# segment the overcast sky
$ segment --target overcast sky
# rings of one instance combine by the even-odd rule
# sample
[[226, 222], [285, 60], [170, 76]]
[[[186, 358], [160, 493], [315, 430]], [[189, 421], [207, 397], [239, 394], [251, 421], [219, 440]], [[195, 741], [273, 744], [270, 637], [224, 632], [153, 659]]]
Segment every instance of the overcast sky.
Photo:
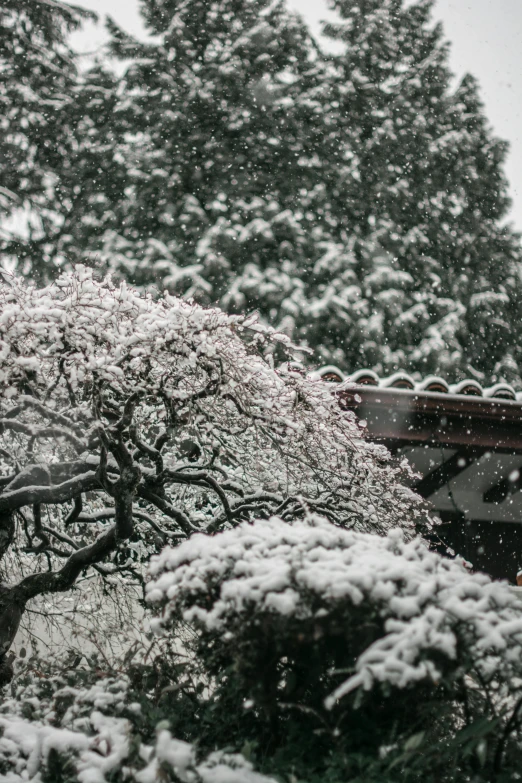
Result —
[[[478, 78], [488, 118], [498, 136], [509, 141], [511, 148], [506, 168], [513, 205], [511, 217], [518, 230], [522, 231], [522, 0], [436, 0], [435, 18], [443, 22], [446, 36], [452, 42], [451, 67], [458, 76], [468, 71]], [[134, 34], [142, 33], [137, 0], [76, 0], [77, 4], [94, 10], [101, 15], [111, 14], [124, 29]], [[288, 0], [289, 4], [298, 10], [307, 18], [314, 29], [318, 31], [320, 19], [327, 17], [326, 0]], [[77, 44], [84, 52], [100, 44], [101, 31], [92, 27], [75, 37]]]

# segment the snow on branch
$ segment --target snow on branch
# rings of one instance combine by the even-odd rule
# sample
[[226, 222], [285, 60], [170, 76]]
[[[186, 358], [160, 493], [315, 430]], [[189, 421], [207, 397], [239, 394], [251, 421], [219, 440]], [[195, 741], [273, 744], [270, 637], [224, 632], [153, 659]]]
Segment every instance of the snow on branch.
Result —
[[[320, 513], [341, 527], [381, 532], [400, 524], [412, 534], [425, 517], [420, 500], [401, 483], [408, 470], [392, 463], [386, 451], [365, 442], [354, 415], [341, 410], [325, 384], [306, 378], [294, 363], [295, 346], [252, 316], [230, 315], [170, 296], [156, 298], [108, 280], [98, 281], [90, 270], [81, 266], [41, 289], [14, 277], [0, 286], [0, 513], [3, 559], [0, 566], [9, 584], [0, 598], [0, 638], [3, 609], [13, 602], [23, 610], [28, 600], [47, 593], [67, 590], [92, 567], [122, 583], [143, 584], [144, 564], [169, 538], [221, 531], [246, 521], [278, 514], [284, 521], [302, 517], [310, 511]], [[276, 343], [292, 360], [277, 370], [264, 353]], [[7, 650], [16, 624], [11, 622], [0, 647]]]

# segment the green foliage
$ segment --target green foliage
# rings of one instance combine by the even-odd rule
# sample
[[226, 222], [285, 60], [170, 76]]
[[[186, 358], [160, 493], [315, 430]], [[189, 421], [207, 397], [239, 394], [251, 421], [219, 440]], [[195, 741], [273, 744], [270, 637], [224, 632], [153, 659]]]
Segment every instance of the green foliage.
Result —
[[[325, 54], [282, 4], [237, 2], [196, 3], [183, 0], [167, 3], [144, 0], [141, 10], [157, 42], [140, 45], [111, 23], [113, 54], [132, 61], [124, 76], [110, 140], [115, 179], [118, 159], [130, 162], [120, 188], [125, 197], [111, 203], [111, 215], [99, 240], [87, 245], [91, 258], [140, 285], [154, 285], [235, 311], [258, 309], [264, 319], [316, 350], [316, 361], [336, 362], [347, 370], [368, 365], [383, 373], [403, 369], [446, 374], [455, 380], [468, 374], [519, 383], [520, 241], [502, 222], [508, 209], [507, 185], [502, 170], [507, 146], [491, 135], [473, 77], [466, 76], [455, 91], [452, 86], [447, 44], [431, 19], [432, 3], [385, 0], [333, 3], [340, 19], [324, 32], [345, 48], [337, 54]], [[77, 251], [87, 248], [78, 235]]]
[[77, 12], [33, 1], [9, 9], [19, 25], [29, 13], [48, 14], [40, 35], [55, 69], [52, 80], [33, 50], [30, 75], [8, 65], [18, 61], [7, 34], [2, 53], [10, 75], [2, 95], [9, 124], [4, 155], [7, 210], [22, 209], [27, 233], [3, 242], [3, 255], [35, 276], [53, 277], [57, 266], [87, 258], [138, 285], [162, 288], [237, 312], [256, 308], [265, 320], [316, 350], [315, 361], [339, 363], [347, 371], [366, 365], [384, 374], [399, 369], [447, 374], [453, 381], [467, 375], [519, 384], [520, 240], [504, 220], [509, 204], [503, 166], [507, 145], [491, 135], [474, 79], [467, 75], [454, 90], [441, 28], [431, 22], [432, 2], [335, 0], [338, 22], [327, 25], [324, 33], [338, 44], [335, 54], [323, 51], [302, 22], [280, 2], [231, 0], [212, 2], [142, 0], [141, 9], [152, 40], [139, 43], [109, 20], [112, 55], [125, 63], [121, 79], [102, 62], [79, 76], [64, 43], [64, 28], [78, 22]]
[[149, 625], [156, 636], [133, 645], [114, 668], [98, 657], [79, 656], [73, 651], [61, 662], [41, 661], [35, 656], [18, 663], [18, 673], [0, 707], [0, 768], [4, 774], [40, 771], [44, 783], [81, 783], [88, 778], [105, 783], [173, 781], [177, 783], [445, 783], [503, 783], [519, 780], [521, 685], [520, 643], [522, 636], [520, 605], [508, 588], [427, 550], [421, 540], [406, 541], [396, 530], [385, 538], [341, 529], [319, 517], [288, 523], [272, 518], [212, 536], [197, 535], [175, 548], [167, 548], [151, 563], [148, 596], [159, 610]]
[[[73, 209], [67, 177], [77, 143], [74, 137], [76, 121], [75, 95], [77, 72], [75, 59], [67, 41], [68, 34], [79, 27], [83, 19], [95, 17], [92, 13], [58, 0], [3, 0], [0, 9], [0, 66], [2, 73], [0, 88], [0, 253], [5, 263], [16, 259], [22, 272], [37, 278], [53, 272], [44, 267], [60, 253], [59, 240], [62, 232], [64, 216]], [[75, 187], [81, 186], [75, 171]]]
[[396, 530], [387, 539], [340, 530], [316, 518], [287, 525], [274, 518], [206, 539], [199, 536], [173, 550], [166, 549], [152, 564], [148, 598], [162, 610], [153, 626], [169, 635], [179, 634], [188, 622], [193, 631], [184, 646], [192, 655], [184, 672], [202, 684], [199, 742], [207, 750], [227, 746], [250, 756], [260, 771], [302, 781], [397, 781], [443, 783], [516, 780], [521, 738], [519, 720], [521, 700], [519, 647], [522, 634], [520, 607], [506, 586], [491, 583], [484, 575], [470, 575], [462, 564], [429, 552], [420, 541], [404, 542]]
[[[401, 690], [383, 687], [374, 692], [358, 692], [332, 711], [325, 710], [321, 697], [351, 670], [331, 670], [335, 662], [351, 660], [364, 645], [358, 631], [367, 621], [361, 609], [347, 620], [346, 614], [331, 615], [318, 634], [318, 623], [259, 623], [256, 633], [254, 623], [236, 650], [228, 646], [229, 667], [223, 668], [223, 650], [209, 649], [208, 639], [196, 639], [196, 657], [171, 651], [167, 639], [147, 659], [127, 665], [125, 673], [108, 669], [94, 658], [85, 658], [80, 666], [50, 664], [33, 658], [23, 667], [0, 708], [0, 718], [22, 716], [31, 728], [48, 725], [86, 734], [104, 770], [107, 783], [139, 780], [161, 731], [193, 745], [201, 762], [218, 748], [241, 756], [268, 777], [252, 783], [424, 783], [506, 783], [518, 780], [519, 736], [506, 731], [509, 706], [495, 718], [489, 713], [477, 680], [466, 683], [458, 669], [468, 669], [465, 650], [452, 673], [435, 685], [421, 684]], [[82, 780], [75, 743], [65, 739], [54, 743], [50, 740], [40, 768], [43, 783], [75, 783]], [[112, 737], [111, 751], [117, 752], [118, 743], [128, 742], [118, 761], [107, 763], [106, 737]], [[0, 738], [0, 771], [6, 775], [13, 769], [14, 757], [6, 755]], [[190, 779], [176, 775], [167, 763], [161, 777], [151, 779], [185, 783]], [[382, 625], [377, 618], [370, 637], [382, 632]], [[190, 778], [200, 783], [213, 783], [214, 777]], [[234, 776], [224, 783], [240, 783]], [[219, 658], [219, 672], [213, 669]]]
[[369, 280], [381, 277], [381, 291], [373, 290], [375, 355], [366, 354], [362, 360], [429, 371], [451, 371], [452, 366], [473, 367], [488, 374], [509, 374], [509, 352], [518, 349], [508, 334], [520, 301], [519, 271], [519, 237], [501, 223], [510, 204], [502, 168], [508, 146], [491, 135], [473, 77], [466, 75], [453, 91], [448, 63], [448, 44], [443, 39], [441, 26], [431, 24], [432, 0], [407, 4], [399, 0], [336, 0], [333, 4], [342, 20], [327, 27], [327, 33], [346, 47], [345, 53], [335, 59], [337, 70], [330, 95], [334, 130], [338, 138], [349, 139], [349, 161], [343, 160], [343, 144], [338, 152], [338, 192], [343, 201], [344, 220], [348, 231], [351, 224], [363, 242], [373, 235], [396, 263], [396, 271], [409, 274], [409, 284], [398, 284], [386, 277], [386, 266], [369, 272]]

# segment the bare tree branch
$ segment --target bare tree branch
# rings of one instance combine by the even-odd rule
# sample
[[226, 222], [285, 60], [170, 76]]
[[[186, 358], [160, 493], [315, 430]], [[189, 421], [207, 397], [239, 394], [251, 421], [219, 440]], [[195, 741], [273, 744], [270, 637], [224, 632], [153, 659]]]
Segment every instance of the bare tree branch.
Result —
[[64, 502], [72, 499], [81, 493], [98, 488], [100, 484], [96, 473], [89, 471], [85, 473], [53, 486], [28, 486], [9, 491], [9, 486], [0, 495], [0, 513], [7, 511], [13, 511], [35, 503], [51, 504]]
[[15, 419], [10, 419], [2, 418], [0, 421], [0, 433], [4, 430], [9, 430], [22, 433], [27, 435], [33, 439], [54, 438], [64, 438], [70, 442], [79, 454], [86, 449], [86, 443], [78, 438], [72, 431], [65, 427], [45, 427], [37, 428]]
[[121, 539], [118, 534], [117, 526], [113, 525], [108, 531], [97, 538], [95, 542], [74, 552], [69, 559], [59, 571], [32, 574], [26, 577], [17, 585], [11, 588], [13, 601], [25, 604], [27, 600], [43, 593], [64, 591], [70, 589], [82, 571], [90, 566], [98, 563], [106, 557], [114, 550]]
[[189, 517], [181, 511], [175, 508], [163, 498], [157, 495], [145, 486], [140, 486], [137, 493], [139, 497], [155, 506], [164, 514], [175, 521], [186, 535], [190, 535], [195, 529], [191, 523]]

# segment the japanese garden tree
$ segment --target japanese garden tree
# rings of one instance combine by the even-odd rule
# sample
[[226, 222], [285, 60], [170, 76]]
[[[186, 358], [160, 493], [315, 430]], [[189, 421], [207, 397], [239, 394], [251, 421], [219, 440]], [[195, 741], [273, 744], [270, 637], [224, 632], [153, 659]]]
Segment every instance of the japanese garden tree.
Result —
[[[0, 626], [2, 683], [13, 677], [10, 648], [18, 628], [35, 606], [50, 617], [57, 606], [56, 631], [69, 631], [66, 648], [55, 638], [54, 655], [22, 657], [0, 706], [0, 774], [17, 783], [38, 775], [48, 783], [99, 782], [274, 783], [275, 779], [314, 781], [380, 780], [443, 783], [514, 780], [520, 755], [521, 622], [517, 599], [507, 588], [431, 551], [417, 533], [431, 528], [423, 503], [403, 482], [409, 470], [393, 462], [385, 449], [366, 442], [360, 426], [328, 384], [306, 376], [290, 339], [250, 318], [203, 307], [166, 294], [160, 297], [94, 277], [92, 270], [80, 266], [43, 289], [7, 274], [0, 290], [0, 487], [1, 557]], [[101, 636], [113, 602], [120, 605], [120, 655], [94, 654], [72, 638], [85, 600], [91, 600], [96, 583], [105, 591], [97, 610], [80, 616]], [[130, 600], [144, 612], [148, 628], [129, 647]], [[289, 359], [276, 370], [269, 345], [282, 345]], [[63, 593], [72, 599], [65, 613], [55, 601]]]
[[[233, 316], [167, 296], [155, 299], [125, 286], [96, 281], [89, 269], [79, 267], [77, 272], [64, 274], [48, 287], [40, 289], [17, 278], [7, 279], [0, 291], [0, 495], [1, 532], [0, 651], [4, 661], [26, 610], [38, 607], [38, 597], [72, 591], [73, 607], [58, 613], [58, 626], [75, 619], [74, 599], [93, 594], [93, 573], [121, 603], [142, 587], [144, 563], [167, 542], [203, 531], [212, 534], [246, 520], [279, 514], [282, 519], [296, 519], [311, 511], [318, 511], [339, 526], [383, 532], [397, 524], [413, 532], [426, 521], [419, 499], [400, 482], [406, 468], [391, 464], [387, 450], [366, 444], [353, 414], [343, 413], [327, 385], [310, 380], [291, 363], [278, 370], [260, 353], [270, 345], [282, 345], [292, 358], [294, 350], [288, 338], [261, 326], [253, 317]], [[42, 612], [52, 617], [47, 597]]]

